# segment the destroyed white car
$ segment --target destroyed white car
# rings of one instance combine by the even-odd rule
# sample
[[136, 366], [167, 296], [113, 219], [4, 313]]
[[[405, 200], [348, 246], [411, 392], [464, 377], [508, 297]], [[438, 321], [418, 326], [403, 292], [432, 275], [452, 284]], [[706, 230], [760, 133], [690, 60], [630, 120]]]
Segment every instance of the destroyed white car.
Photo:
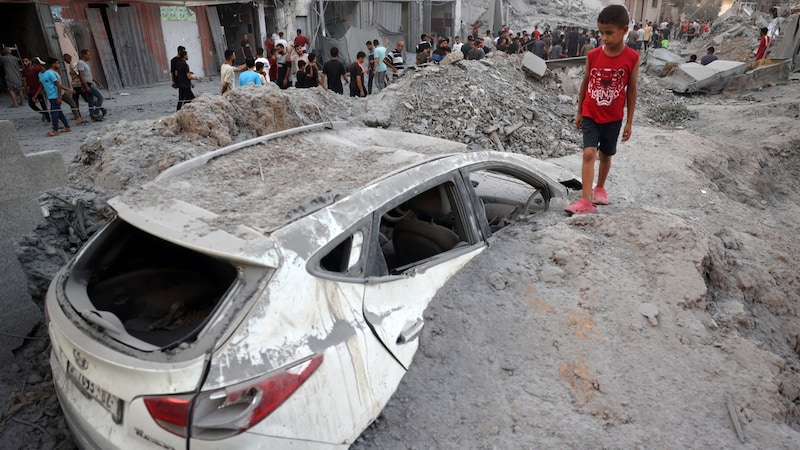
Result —
[[581, 185], [569, 172], [526, 156], [488, 151], [469, 151], [463, 144], [387, 130], [350, 128], [342, 124], [318, 124], [264, 136], [190, 160], [168, 169], [153, 181], [108, 201], [117, 214], [53, 280], [46, 301], [53, 379], [69, 427], [77, 444], [87, 448], [346, 448], [379, 415], [411, 363], [417, 347], [425, 309], [437, 291], [455, 273], [485, 248], [492, 232], [520, 218], [545, 210], [551, 199]]

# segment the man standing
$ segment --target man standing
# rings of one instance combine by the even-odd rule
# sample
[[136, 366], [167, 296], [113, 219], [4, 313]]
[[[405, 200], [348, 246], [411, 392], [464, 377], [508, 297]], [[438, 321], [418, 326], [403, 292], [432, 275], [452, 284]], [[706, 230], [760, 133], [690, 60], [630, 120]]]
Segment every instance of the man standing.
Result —
[[80, 51], [80, 59], [77, 64], [77, 68], [79, 73], [84, 97], [89, 106], [90, 116], [93, 121], [103, 121], [102, 116], [105, 116], [106, 110], [102, 106], [104, 98], [98, 89], [103, 87], [93, 76], [89, 62], [91, 58], [90, 50], [84, 49]]
[[264, 76], [266, 82], [270, 82], [270, 77], [269, 73], [271, 69], [271, 65], [269, 61], [265, 56], [263, 48], [258, 48], [257, 50], [255, 62], [257, 66], [259, 62], [263, 64]]
[[[61, 109], [62, 97], [62, 91], [75, 92], [71, 89], [63, 86], [58, 79], [57, 74], [60, 64], [58, 60], [50, 57], [46, 63], [38, 57], [32, 61], [36, 64], [39, 71], [39, 80], [48, 98], [50, 106], [52, 130], [47, 134], [50, 136], [57, 136], [59, 129], [59, 120], [63, 123], [64, 127], [60, 130], [63, 132], [71, 132], [69, 124]], [[51, 69], [45, 70], [45, 64]]]
[[373, 82], [375, 71], [374, 46], [373, 42], [368, 40], [366, 43], [367, 53], [367, 79], [368, 77], [367, 86], [367, 90], [368, 94], [372, 95], [372, 90]]
[[387, 48], [380, 44], [376, 38], [373, 42], [375, 46], [374, 54], [375, 62], [376, 81], [375, 86], [378, 93], [386, 87], [386, 76], [387, 66], [385, 62]]
[[350, 97], [366, 97], [366, 91], [364, 85], [364, 73], [363, 64], [366, 58], [366, 53], [360, 50], [357, 54], [356, 61], [353, 62], [350, 67], [350, 77], [351, 81], [350, 86]]
[[301, 48], [303, 51], [307, 51], [307, 47], [310, 43], [306, 36], [302, 35], [302, 30], [298, 28], [296, 31], [296, 36], [293, 43], [295, 49]]
[[235, 51], [229, 49], [225, 51], [225, 63], [221, 67], [221, 88], [220, 95], [224, 94], [224, 93], [234, 89], [235, 85], [235, 69], [233, 66], [236, 56]]
[[282, 89], [286, 89], [290, 86], [289, 79], [291, 72], [291, 62], [284, 43], [278, 42], [276, 45], [276, 63], [278, 68], [277, 73], [277, 84]]
[[[38, 76], [40, 72], [38, 68], [34, 67], [29, 58], [24, 58], [22, 71], [24, 88], [27, 96], [29, 107], [37, 112], [41, 112], [41, 121], [50, 121], [50, 116], [47, 112], [48, 107], [45, 102], [45, 98], [42, 92], [42, 87]], [[41, 108], [37, 107], [36, 102], [38, 101]]]
[[403, 54], [404, 48], [404, 41], [399, 41], [396, 45], [395, 51], [392, 51], [391, 58], [391, 65], [393, 73], [393, 80], [395, 80], [404, 74], [404, 58]]
[[345, 83], [349, 82], [346, 68], [343, 62], [338, 59], [339, 53], [339, 49], [336, 47], [332, 47], [330, 51], [331, 59], [324, 64], [322, 76], [323, 86], [325, 86], [324, 82], [327, 77], [327, 88], [339, 94], [343, 94], [342, 78], [344, 78]]
[[244, 33], [240, 44], [241, 48], [241, 54], [245, 60], [254, 58], [253, 57], [252, 49], [248, 34]]
[[22, 106], [23, 100], [23, 83], [19, 63], [19, 59], [15, 56], [11, 54], [11, 49], [5, 46], [2, 50], [2, 56], [0, 56], [0, 62], [2, 63], [4, 76], [6, 82], [6, 86], [12, 101], [12, 107]]
[[191, 81], [197, 79], [189, 69], [188, 62], [188, 54], [186, 50], [181, 50], [179, 54], [180, 58], [176, 63], [175, 78], [178, 89], [179, 97], [177, 107], [178, 112], [185, 103], [191, 102], [195, 97], [192, 91], [193, 85]]
[[297, 79], [297, 73], [301, 70], [299, 66], [299, 62], [302, 61], [305, 63], [304, 66], [309, 64], [308, 54], [304, 53], [304, 46], [293, 46], [290, 48], [294, 50], [295, 54], [291, 56], [292, 70], [295, 80]]

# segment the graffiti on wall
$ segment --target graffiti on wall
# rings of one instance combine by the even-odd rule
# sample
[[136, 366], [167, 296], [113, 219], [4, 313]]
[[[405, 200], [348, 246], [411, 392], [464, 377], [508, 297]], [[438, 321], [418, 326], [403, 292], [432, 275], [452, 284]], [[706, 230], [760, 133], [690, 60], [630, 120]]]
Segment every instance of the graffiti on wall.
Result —
[[162, 21], [183, 21], [196, 22], [196, 16], [194, 12], [185, 7], [171, 6], [160, 6], [161, 18]]

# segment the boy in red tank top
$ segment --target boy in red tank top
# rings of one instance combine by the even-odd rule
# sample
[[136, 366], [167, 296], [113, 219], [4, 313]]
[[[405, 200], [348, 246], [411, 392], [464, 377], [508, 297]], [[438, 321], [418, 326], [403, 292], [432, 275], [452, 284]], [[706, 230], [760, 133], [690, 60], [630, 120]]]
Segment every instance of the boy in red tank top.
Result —
[[[637, 94], [637, 81], [639, 69], [639, 53], [625, 45], [625, 35], [628, 31], [629, 16], [624, 6], [612, 5], [603, 9], [597, 19], [603, 45], [589, 52], [584, 76], [580, 90], [576, 126], [583, 131], [582, 198], [564, 209], [571, 214], [597, 213], [597, 204], [608, 205], [608, 197], [604, 186], [610, 169], [612, 156], [616, 153], [617, 139], [622, 128], [622, 143], [630, 138]], [[596, 187], [592, 190], [595, 162], [599, 155], [600, 162]], [[623, 127], [626, 105], [627, 117]]]

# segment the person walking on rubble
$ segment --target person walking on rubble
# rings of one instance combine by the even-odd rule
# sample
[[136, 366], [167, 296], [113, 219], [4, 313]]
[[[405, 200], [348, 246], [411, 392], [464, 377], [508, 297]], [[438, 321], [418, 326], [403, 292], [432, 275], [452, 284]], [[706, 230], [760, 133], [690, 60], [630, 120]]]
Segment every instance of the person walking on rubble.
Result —
[[762, 27], [760, 30], [760, 41], [758, 49], [756, 55], [756, 60], [765, 59], [767, 54], [767, 50], [771, 43], [771, 39], [768, 35], [768, 28]]
[[[589, 52], [584, 76], [580, 89], [576, 125], [583, 132], [582, 189], [582, 198], [566, 207], [566, 211], [573, 214], [596, 213], [596, 204], [605, 205], [609, 203], [605, 184], [611, 165], [612, 156], [616, 153], [617, 139], [622, 128], [622, 143], [630, 138], [637, 94], [637, 81], [639, 69], [639, 53], [625, 45], [624, 37], [628, 30], [629, 17], [626, 8], [620, 5], [612, 5], [603, 9], [597, 19], [603, 45]], [[597, 185], [592, 189], [596, 161], [598, 157], [598, 149], [600, 161]], [[623, 127], [623, 119], [627, 105], [627, 117]]]

